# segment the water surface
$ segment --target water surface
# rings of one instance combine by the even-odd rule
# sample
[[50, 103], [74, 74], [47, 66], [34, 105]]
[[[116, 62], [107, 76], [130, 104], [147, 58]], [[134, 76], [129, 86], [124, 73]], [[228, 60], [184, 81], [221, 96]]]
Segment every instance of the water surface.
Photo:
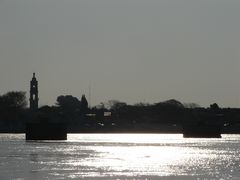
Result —
[[163, 134], [68, 134], [68, 141], [25, 141], [25, 136], [22, 134], [0, 134], [0, 179], [15, 179], [19, 180], [28, 179], [107, 179], [200, 179], [240, 179], [240, 135], [225, 135], [220, 139], [184, 139], [181, 134], [175, 134], [171, 135]]

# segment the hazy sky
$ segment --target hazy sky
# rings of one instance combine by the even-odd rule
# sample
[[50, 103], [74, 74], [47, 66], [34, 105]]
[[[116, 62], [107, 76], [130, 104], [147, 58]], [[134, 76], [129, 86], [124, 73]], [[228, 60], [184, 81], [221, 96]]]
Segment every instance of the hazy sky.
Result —
[[203, 106], [207, 106], [211, 103], [215, 102], [224, 107], [240, 107], [240, 0], [73, 0], [0, 0], [0, 94], [13, 90], [21, 90], [29, 92], [29, 82], [34, 71], [39, 81], [40, 105], [46, 104], [53, 105], [56, 101], [56, 96], [70, 94], [80, 98], [83, 93], [88, 97], [88, 90], [91, 83], [91, 104], [94, 105], [112, 99], [117, 99], [131, 104], [145, 101], [152, 103], [174, 98], [182, 102], [195, 102]]

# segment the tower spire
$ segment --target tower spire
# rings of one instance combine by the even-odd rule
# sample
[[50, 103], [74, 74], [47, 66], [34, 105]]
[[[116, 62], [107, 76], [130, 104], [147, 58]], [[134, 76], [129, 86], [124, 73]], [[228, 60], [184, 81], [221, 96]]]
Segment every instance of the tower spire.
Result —
[[34, 112], [37, 111], [38, 107], [38, 99], [39, 101], [38, 94], [38, 82], [35, 76], [35, 71], [33, 74], [33, 77], [31, 81], [30, 82], [30, 110]]

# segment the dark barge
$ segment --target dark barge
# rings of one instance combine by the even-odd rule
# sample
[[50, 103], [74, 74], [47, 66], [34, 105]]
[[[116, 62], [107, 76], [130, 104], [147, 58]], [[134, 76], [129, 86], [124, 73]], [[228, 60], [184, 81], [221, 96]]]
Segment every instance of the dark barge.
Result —
[[65, 123], [55, 123], [45, 122], [41, 122], [39, 123], [27, 123], [26, 126], [26, 140], [67, 140], [67, 127]]
[[186, 138], [221, 138], [222, 128], [222, 126], [218, 124], [205, 124], [202, 123], [198, 124], [190, 124], [183, 126], [183, 137]]

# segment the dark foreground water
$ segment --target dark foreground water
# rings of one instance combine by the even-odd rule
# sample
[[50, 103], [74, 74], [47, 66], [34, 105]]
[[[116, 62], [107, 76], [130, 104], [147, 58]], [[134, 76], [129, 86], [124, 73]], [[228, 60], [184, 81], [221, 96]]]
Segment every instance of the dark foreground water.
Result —
[[223, 135], [223, 139], [184, 139], [181, 134], [177, 135], [155, 134], [69, 134], [67, 141], [54, 142], [48, 141], [36, 141], [26, 142], [23, 134], [19, 135], [11, 134], [0, 134], [0, 180], [14, 179], [19, 180], [27, 179], [31, 180], [42, 179], [136, 179], [222, 179], [240, 179], [240, 135]]

